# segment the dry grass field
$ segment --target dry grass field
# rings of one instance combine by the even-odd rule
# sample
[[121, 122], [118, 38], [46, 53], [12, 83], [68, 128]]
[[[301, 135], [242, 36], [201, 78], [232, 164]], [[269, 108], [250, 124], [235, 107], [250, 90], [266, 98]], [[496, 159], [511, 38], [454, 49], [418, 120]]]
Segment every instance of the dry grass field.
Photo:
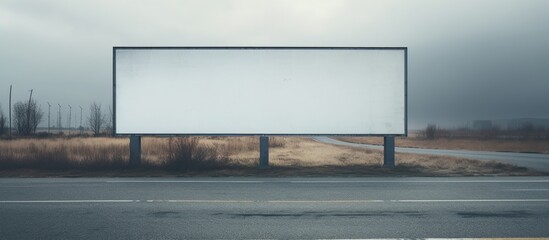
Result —
[[257, 137], [215, 137], [169, 138], [144, 137], [142, 141], [142, 168], [128, 168], [129, 144], [128, 138], [89, 138], [29, 139], [0, 140], [0, 176], [30, 176], [48, 174], [55, 176], [60, 171], [67, 171], [86, 176], [140, 176], [144, 175], [155, 176], [175, 175], [180, 176], [198, 175], [217, 176], [313, 176], [340, 175], [358, 176], [393, 174], [411, 176], [494, 175], [525, 175], [538, 174], [527, 169], [490, 161], [486, 162], [446, 157], [405, 154], [397, 154], [397, 167], [392, 169], [382, 168], [382, 151], [349, 148], [317, 142], [309, 138], [291, 137], [270, 137], [270, 169], [264, 170], [256, 169], [259, 156], [259, 141]]
[[[436, 149], [466, 150], [483, 151], [523, 152], [528, 152], [549, 153], [549, 141], [545, 140], [494, 140], [490, 139], [486, 140], [468, 139], [454, 139], [440, 138], [432, 140], [423, 139], [419, 137], [410, 136], [405, 138], [398, 137], [395, 141], [396, 147], [410, 147]], [[383, 145], [383, 137], [339, 137], [338, 139], [349, 142]]]

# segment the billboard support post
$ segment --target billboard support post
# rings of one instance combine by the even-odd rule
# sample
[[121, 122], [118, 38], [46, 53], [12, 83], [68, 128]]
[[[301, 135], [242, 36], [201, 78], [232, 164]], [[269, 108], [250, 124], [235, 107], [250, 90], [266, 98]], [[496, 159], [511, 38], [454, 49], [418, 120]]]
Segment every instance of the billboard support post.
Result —
[[383, 167], [386, 167], [391, 168], [395, 167], [395, 137], [393, 136], [384, 136], [384, 160]]
[[260, 155], [258, 168], [261, 169], [269, 168], [269, 137], [264, 135], [260, 136]]
[[131, 135], [130, 138], [130, 166], [135, 167], [140, 165], [141, 159], [141, 136], [137, 135]]

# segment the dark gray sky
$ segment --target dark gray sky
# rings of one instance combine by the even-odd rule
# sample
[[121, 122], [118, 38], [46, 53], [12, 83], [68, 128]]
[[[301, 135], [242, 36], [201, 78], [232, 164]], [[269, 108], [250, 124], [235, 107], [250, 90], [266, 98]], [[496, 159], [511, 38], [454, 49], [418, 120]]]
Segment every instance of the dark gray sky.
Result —
[[112, 101], [112, 46], [384, 46], [405, 46], [409, 48], [409, 128], [423, 127], [427, 122], [459, 125], [471, 119], [530, 117], [549, 118], [549, 13], [549, 1], [542, 0], [446, 1], [324, 1], [320, 0], [302, 1], [295, 0], [281, 1], [253, 0], [241, 1], [47, 1], [3, 0], [0, 4], [0, 105], [6, 114], [9, 85], [14, 84], [14, 101], [28, 99], [28, 89], [34, 89], [34, 95], [47, 113], [47, 101], [56, 106], [60, 102], [66, 110], [68, 105], [88, 107], [93, 100], [108, 106]]

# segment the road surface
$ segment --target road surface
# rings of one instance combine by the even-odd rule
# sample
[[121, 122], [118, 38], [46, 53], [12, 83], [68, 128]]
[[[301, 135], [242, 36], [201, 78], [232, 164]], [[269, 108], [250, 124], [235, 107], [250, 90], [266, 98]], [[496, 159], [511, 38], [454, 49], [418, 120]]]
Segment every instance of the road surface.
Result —
[[108, 178], [0, 179], [0, 239], [128, 239], [239, 238], [371, 238], [484, 237], [549, 237], [549, 177], [462, 177], [440, 178], [248, 178]]
[[[494, 160], [539, 171], [549, 172], [549, 154], [525, 153], [498, 152], [482, 151], [454, 150], [432, 149], [398, 147], [394, 148], [396, 152], [405, 153], [420, 154], [435, 155], [456, 157], [480, 160]], [[367, 144], [353, 143], [338, 140], [323, 136], [312, 137], [313, 139], [320, 142], [338, 145], [361, 148], [365, 148], [383, 150], [383, 146]]]

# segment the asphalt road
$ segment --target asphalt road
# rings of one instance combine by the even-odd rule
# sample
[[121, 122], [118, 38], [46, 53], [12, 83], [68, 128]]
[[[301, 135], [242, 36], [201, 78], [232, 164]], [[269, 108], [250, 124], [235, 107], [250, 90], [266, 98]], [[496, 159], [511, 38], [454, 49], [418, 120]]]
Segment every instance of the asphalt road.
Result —
[[[480, 160], [494, 160], [539, 171], [549, 172], [549, 154], [527, 153], [498, 152], [482, 151], [454, 150], [431, 149], [397, 147], [396, 146], [395, 152], [405, 153], [420, 154], [435, 155], [456, 157]], [[312, 137], [313, 139], [320, 142], [338, 145], [361, 148], [365, 148], [383, 150], [383, 146], [367, 144], [352, 143], [346, 142], [323, 136]]]
[[549, 177], [463, 177], [441, 178], [251, 178], [112, 178], [0, 179], [0, 239], [114, 239], [251, 238], [381, 238], [474, 237], [549, 237]]

